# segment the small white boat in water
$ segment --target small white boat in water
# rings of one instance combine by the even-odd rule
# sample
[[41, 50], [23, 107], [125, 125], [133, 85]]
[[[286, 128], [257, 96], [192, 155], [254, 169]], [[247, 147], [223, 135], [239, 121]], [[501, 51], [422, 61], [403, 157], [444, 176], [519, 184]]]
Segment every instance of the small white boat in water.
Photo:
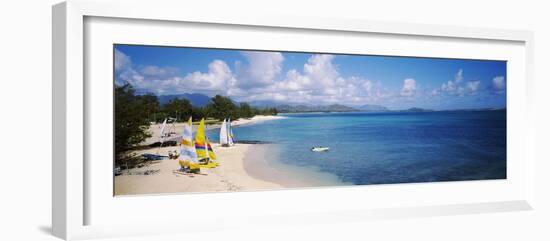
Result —
[[316, 152], [324, 152], [329, 151], [330, 148], [328, 147], [324, 147], [318, 146], [320, 147], [313, 147], [312, 146], [311, 151]]

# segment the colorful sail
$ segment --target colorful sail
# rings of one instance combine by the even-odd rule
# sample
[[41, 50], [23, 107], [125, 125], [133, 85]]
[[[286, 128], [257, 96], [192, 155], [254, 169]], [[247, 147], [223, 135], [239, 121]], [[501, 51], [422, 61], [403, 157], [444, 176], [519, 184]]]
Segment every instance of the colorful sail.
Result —
[[210, 158], [211, 159], [216, 159], [216, 157], [212, 147], [208, 140], [208, 138], [205, 133], [205, 129], [204, 120], [203, 118], [200, 122], [197, 132], [195, 140], [195, 144], [196, 152], [198, 159]]
[[225, 145], [229, 145], [228, 138], [227, 124], [226, 119], [224, 119], [220, 129], [220, 136], [219, 134], [220, 140], [220, 145], [225, 146]]
[[208, 137], [206, 137], [206, 141], [208, 150], [209, 158], [212, 160], [216, 160], [216, 156], [213, 149], [211, 144], [208, 139]]
[[198, 163], [196, 150], [193, 142], [192, 129], [192, 118], [189, 118], [188, 123], [184, 125], [182, 136], [180, 143], [180, 153], [179, 157], [180, 161], [186, 161], [194, 163]]

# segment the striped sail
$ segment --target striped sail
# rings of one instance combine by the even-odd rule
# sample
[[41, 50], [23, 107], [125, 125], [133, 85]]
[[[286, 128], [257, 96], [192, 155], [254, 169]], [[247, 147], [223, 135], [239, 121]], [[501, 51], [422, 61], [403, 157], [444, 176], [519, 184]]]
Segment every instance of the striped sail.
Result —
[[213, 160], [216, 160], [216, 156], [213, 149], [211, 144], [208, 139], [208, 137], [206, 137], [206, 141], [208, 150], [209, 158]]
[[196, 136], [195, 141], [195, 145], [197, 157], [200, 159], [208, 158], [216, 160], [216, 156], [210, 143], [208, 140], [208, 138], [205, 134], [205, 130], [204, 119], [202, 119], [199, 125]]
[[186, 161], [196, 163], [198, 163], [196, 150], [193, 142], [192, 129], [192, 118], [189, 118], [188, 123], [184, 125], [182, 136], [180, 143], [180, 155], [179, 157], [180, 161]]

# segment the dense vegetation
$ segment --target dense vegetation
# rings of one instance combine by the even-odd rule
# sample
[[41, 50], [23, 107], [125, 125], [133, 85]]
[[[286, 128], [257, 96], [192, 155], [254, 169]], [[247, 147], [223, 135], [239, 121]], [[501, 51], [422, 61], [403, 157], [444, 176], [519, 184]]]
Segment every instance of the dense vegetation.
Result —
[[151, 95], [136, 96], [133, 88], [129, 84], [115, 88], [115, 111], [114, 115], [115, 143], [115, 160], [121, 160], [129, 158], [124, 153], [132, 147], [142, 142], [150, 136], [146, 131], [149, 125], [148, 114], [158, 111], [158, 102], [155, 105], [156, 97]]
[[143, 95], [137, 95], [131, 85], [115, 86], [115, 159], [119, 161], [131, 158], [126, 155], [127, 151], [136, 146], [151, 135], [146, 131], [151, 123], [162, 123], [167, 117], [173, 122], [185, 122], [191, 116], [196, 122], [202, 118], [221, 121], [225, 118], [230, 118], [234, 120], [241, 118], [248, 118], [258, 115], [277, 115], [277, 109], [273, 108], [258, 109], [251, 106], [247, 103], [236, 104], [230, 98], [218, 95], [212, 98], [209, 104], [203, 107], [193, 106], [189, 100], [185, 99], [173, 99], [163, 105], [159, 104], [157, 96], [151, 94]]

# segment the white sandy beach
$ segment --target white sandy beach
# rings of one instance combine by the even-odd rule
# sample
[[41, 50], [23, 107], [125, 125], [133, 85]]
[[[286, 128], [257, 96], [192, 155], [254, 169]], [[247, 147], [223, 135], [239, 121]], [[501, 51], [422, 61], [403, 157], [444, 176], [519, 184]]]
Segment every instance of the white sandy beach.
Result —
[[[281, 188], [281, 185], [255, 178], [249, 175], [245, 169], [244, 164], [244, 159], [246, 151], [253, 145], [249, 144], [238, 144], [236, 146], [225, 148], [214, 145], [215, 151], [221, 166], [212, 169], [206, 168], [201, 168], [201, 174], [187, 175], [178, 174], [173, 172], [179, 168], [178, 160], [170, 159], [158, 161], [156, 163], [140, 168], [130, 169], [129, 172], [134, 173], [142, 173], [147, 170], [159, 171], [150, 175], [137, 174], [135, 175], [127, 175], [126, 169], [123, 175], [115, 176], [115, 195], [141, 194], [176, 193], [187, 192], [202, 192], [233, 191], [267, 189]], [[167, 155], [168, 151], [179, 149], [176, 147], [165, 147], [160, 149], [159, 154], [163, 155]], [[139, 153], [144, 153], [151, 150], [146, 150]]]
[[240, 118], [237, 120], [231, 122], [231, 125], [235, 127], [249, 124], [253, 124], [265, 121], [281, 119], [287, 118], [283, 116], [263, 115], [257, 115], [251, 118]]
[[[148, 194], [202, 192], [231, 191], [273, 189], [295, 186], [287, 181], [283, 182], [278, 182], [271, 180], [259, 178], [258, 175], [250, 175], [255, 168], [264, 169], [268, 167], [266, 165], [262, 166], [265, 161], [260, 160], [254, 165], [245, 166], [245, 162], [247, 154], [252, 153], [258, 158], [263, 158], [263, 155], [257, 153], [258, 151], [249, 152], [256, 147], [254, 144], [243, 144], [239, 143], [231, 147], [222, 147], [217, 144], [213, 144], [214, 151], [218, 157], [216, 161], [220, 163], [220, 166], [211, 169], [207, 168], [201, 168], [201, 174], [184, 175], [173, 172], [179, 168], [178, 160], [170, 159], [156, 161], [149, 165], [139, 168], [135, 168], [128, 170], [124, 170], [122, 175], [116, 176], [114, 180], [115, 186], [115, 195]], [[273, 119], [284, 118], [276, 116], [257, 116], [250, 119], [240, 119], [233, 122], [233, 126], [245, 125]], [[176, 146], [169, 147], [153, 148], [133, 152], [138, 155], [147, 153], [163, 155], [167, 156], [169, 151], [174, 151], [180, 148]], [[158, 136], [160, 129], [158, 126], [151, 126], [150, 130]], [[177, 124], [175, 127], [175, 133], [181, 132], [183, 124]], [[145, 171], [154, 172], [149, 175], [143, 175]], [[208, 128], [218, 128], [220, 125], [212, 125]]]

